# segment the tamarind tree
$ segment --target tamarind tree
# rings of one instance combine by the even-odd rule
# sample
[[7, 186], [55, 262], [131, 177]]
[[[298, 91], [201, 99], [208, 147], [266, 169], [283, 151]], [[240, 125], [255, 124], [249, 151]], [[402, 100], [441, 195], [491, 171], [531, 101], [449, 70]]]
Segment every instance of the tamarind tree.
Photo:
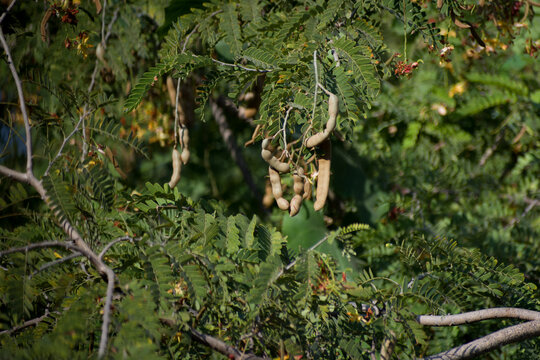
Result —
[[536, 359], [540, 353], [540, 256], [538, 211], [540, 102], [538, 54], [540, 31], [539, 4], [533, 1], [413, 0], [324, 1], [243, 0], [239, 1], [121, 0], [22, 1], [0, 0], [0, 190], [0, 358], [66, 358], [395, 359], [466, 359], [487, 354], [494, 359]]

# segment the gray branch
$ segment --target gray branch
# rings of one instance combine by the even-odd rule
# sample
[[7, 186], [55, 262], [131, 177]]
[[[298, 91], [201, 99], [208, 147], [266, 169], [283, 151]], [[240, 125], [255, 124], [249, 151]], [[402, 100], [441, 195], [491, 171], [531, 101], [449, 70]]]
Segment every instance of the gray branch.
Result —
[[27, 321], [22, 324], [6, 330], [0, 331], [0, 335], [4, 335], [5, 334], [9, 335], [13, 333], [24, 329], [28, 327], [36, 325], [46, 318], [50, 314], [48, 310], [46, 310], [44, 315], [41, 316]]
[[265, 360], [269, 358], [264, 357], [260, 357], [254, 354], [248, 353], [244, 353], [237, 349], [227, 344], [221, 340], [211, 336], [202, 333], [191, 327], [190, 331], [193, 338], [199, 342], [228, 357], [235, 360]]
[[423, 325], [430, 326], [452, 326], [472, 323], [489, 319], [504, 318], [515, 318], [523, 320], [540, 320], [540, 312], [525, 309], [513, 308], [492, 308], [490, 309], [486, 309], [464, 313], [462, 314], [437, 316], [427, 315], [423, 315], [417, 316], [417, 322]]
[[452, 360], [469, 359], [488, 352], [505, 345], [526, 340], [535, 337], [540, 336], [540, 320], [535, 320], [505, 328], [463, 345], [461, 345], [450, 350], [418, 360]]

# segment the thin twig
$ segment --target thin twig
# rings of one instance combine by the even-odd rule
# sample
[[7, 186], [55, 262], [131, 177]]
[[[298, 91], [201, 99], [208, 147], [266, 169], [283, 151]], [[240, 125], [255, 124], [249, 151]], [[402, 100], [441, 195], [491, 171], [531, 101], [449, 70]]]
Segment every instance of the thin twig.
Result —
[[91, 112], [87, 111], [86, 110], [86, 104], [83, 109], [83, 113], [79, 118], [79, 120], [75, 127], [70, 134], [66, 137], [64, 139], [57, 153], [54, 158], [50, 161], [44, 174], [44, 177], [48, 175], [53, 165], [62, 155], [64, 148], [68, 143], [71, 138], [78, 132], [84, 120]]
[[[27, 154], [26, 170], [27, 174], [33, 174], [33, 168], [32, 155], [33, 153], [32, 148], [32, 144], [31, 129], [22, 86], [22, 83], [16, 70], [10, 50], [6, 40], [1, 25], [0, 27], [0, 41], [3, 47], [7, 58], [7, 62], [13, 77], [16, 87], [18, 95], [20, 107], [23, 119], [25, 130], [26, 156]], [[10, 5], [14, 4], [14, 0]]]
[[129, 236], [124, 236], [113, 240], [106, 245], [105, 246], [98, 255], [101, 260], [103, 257], [110, 248], [116, 244], [120, 242], [125, 241], [134, 242], [132, 241], [137, 240], [139, 239], [135, 239]]
[[30, 278], [43, 271], [49, 268], [54, 266], [71, 260], [82, 256], [82, 254], [77, 252], [71, 254], [66, 256], [47, 263], [43, 265], [38, 269], [33, 272], [29, 277]]
[[44, 241], [46, 242], [34, 243], [30, 244], [26, 246], [8, 249], [0, 252], [0, 257], [2, 257], [13, 253], [22, 252], [26, 252], [31, 250], [47, 248], [56, 247], [60, 247], [75, 251], [81, 250], [74, 244], [69, 242], [53, 241]]
[[271, 69], [260, 69], [250, 68], [239, 64], [235, 64], [227, 63], [220, 61], [216, 59], [211, 58], [212, 61], [223, 66], [235, 67], [238, 68], [248, 71], [262, 73], [266, 73], [274, 71]]
[[13, 328], [0, 331], [0, 335], [4, 335], [5, 334], [9, 335], [15, 332], [17, 332], [28, 327], [36, 325], [42, 321], [47, 317], [48, 317], [50, 313], [47, 308], [45, 312], [45, 313], [41, 316], [27, 321], [20, 325], [13, 327]]
[[10, 11], [17, 1], [18, 0], [13, 0], [9, 5], [2, 15], [0, 17], [0, 24], [2, 23], [4, 19]]
[[[285, 271], [287, 271], [291, 268], [296, 264], [298, 259], [295, 259], [279, 271], [276, 276], [274, 280], [276, 280], [283, 275]], [[328, 234], [325, 236], [316, 243], [309, 248], [306, 252], [309, 252], [314, 250], [328, 239], [329, 235]]]

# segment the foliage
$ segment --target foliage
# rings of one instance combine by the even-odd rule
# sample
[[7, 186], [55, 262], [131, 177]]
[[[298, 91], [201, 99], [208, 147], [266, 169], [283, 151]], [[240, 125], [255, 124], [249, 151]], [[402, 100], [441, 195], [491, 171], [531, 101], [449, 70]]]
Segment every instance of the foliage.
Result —
[[[444, 1], [439, 9], [432, 1], [211, 1], [190, 9], [181, 1], [136, 1], [105, 1], [99, 15], [93, 1], [75, 1], [66, 8], [48, 0], [47, 7], [60, 10], [46, 22], [44, 43], [40, 26], [45, 10], [32, 2], [18, 2], [0, 25], [11, 46], [30, 112], [36, 173], [49, 197], [45, 204], [34, 190], [5, 176], [0, 179], [0, 251], [67, 238], [60, 225], [69, 220], [90, 246], [117, 275], [107, 353], [109, 358], [218, 358], [211, 348], [196, 340], [193, 330], [215, 337], [243, 352], [272, 358], [363, 359], [390, 350], [392, 358], [413, 359], [446, 350], [517, 322], [506, 320], [456, 328], [428, 328], [415, 321], [418, 314], [447, 314], [506, 305], [540, 311], [538, 184], [539, 69], [536, 54], [540, 20], [529, 1], [506, 7], [496, 2]], [[107, 284], [87, 258], [60, 247], [12, 253], [0, 257], [0, 358], [97, 358]], [[329, 113], [326, 90], [339, 96], [338, 131], [333, 133], [332, 188], [323, 217], [306, 199], [297, 218], [274, 210], [261, 210], [259, 198], [249, 192], [209, 109], [231, 100], [225, 117], [237, 141], [271, 138], [293, 170], [304, 166], [309, 180], [316, 184], [318, 150], [305, 147], [305, 138], [325, 129]], [[25, 164], [24, 128], [11, 75], [5, 61], [0, 65], [1, 165], [20, 170]], [[180, 126], [190, 128], [191, 160], [183, 169], [179, 187], [162, 186], [170, 175], [170, 149], [177, 144], [175, 113], [166, 77], [180, 81]], [[540, 351], [537, 339], [494, 351], [489, 358], [534, 359]], [[258, 187], [263, 188], [267, 168], [254, 145], [241, 151]], [[256, 108], [252, 129], [237, 109]], [[75, 23], [63, 21], [66, 10], [77, 10]], [[292, 190], [292, 177], [282, 175], [286, 193]], [[105, 49], [104, 60], [97, 57], [99, 45]]]

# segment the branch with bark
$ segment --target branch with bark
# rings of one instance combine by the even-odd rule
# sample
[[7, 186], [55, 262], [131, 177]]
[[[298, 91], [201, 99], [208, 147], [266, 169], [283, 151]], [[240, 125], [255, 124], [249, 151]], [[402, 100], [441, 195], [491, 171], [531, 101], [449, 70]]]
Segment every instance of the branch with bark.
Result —
[[[33, 171], [33, 159], [31, 127], [21, 80], [15, 67], [9, 46], [4, 35], [2, 27], [0, 25], [0, 42], [6, 55], [8, 65], [16, 87], [25, 130], [26, 162], [26, 172], [20, 172], [0, 165], [0, 174], [31, 186], [38, 192], [41, 198], [47, 205], [58, 221], [59, 225], [68, 236], [69, 241], [63, 242], [48, 242], [37, 244], [31, 244], [21, 250], [21, 248], [11, 249], [3, 252], [3, 255], [19, 251], [26, 251], [36, 248], [43, 247], [60, 246], [80, 253], [87, 258], [100, 275], [107, 281], [107, 288], [105, 304], [103, 311], [102, 324], [102, 331], [98, 353], [98, 357], [102, 358], [105, 354], [107, 348], [112, 300], [116, 279], [116, 275], [90, 247], [77, 230], [52, 204], [51, 199], [41, 181], [36, 178]], [[9, 7], [10, 10], [15, 1], [13, 1]], [[0, 19], [4, 20], [5, 12]]]
[[454, 315], [438, 316], [421, 315], [416, 318], [420, 324], [428, 326], [453, 326], [471, 323], [490, 319], [511, 318], [523, 320], [527, 320], [527, 322], [502, 329], [470, 342], [441, 353], [423, 358], [423, 360], [450, 360], [469, 359], [493, 350], [505, 345], [526, 340], [531, 338], [540, 336], [540, 312], [525, 309], [513, 308], [494, 308], [490, 309], [486, 309]]

